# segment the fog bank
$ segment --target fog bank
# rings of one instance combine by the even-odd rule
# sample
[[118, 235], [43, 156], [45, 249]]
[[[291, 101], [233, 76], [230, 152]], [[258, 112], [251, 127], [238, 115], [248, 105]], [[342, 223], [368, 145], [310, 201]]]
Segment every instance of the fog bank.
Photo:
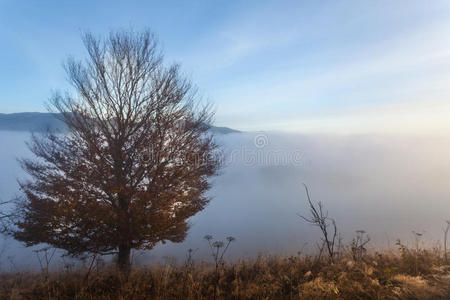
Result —
[[[149, 252], [135, 254], [135, 261], [139, 263], [159, 261], [166, 256], [173, 256], [183, 260], [188, 248], [199, 249], [195, 254], [195, 259], [209, 259], [203, 235], [210, 234], [222, 240], [231, 235], [236, 238], [228, 253], [229, 258], [254, 256], [261, 252], [293, 254], [302, 249], [308, 252], [314, 251], [314, 242], [320, 238], [317, 228], [305, 223], [296, 213], [308, 215], [305, 195], [301, 182], [307, 184], [310, 189], [313, 201], [322, 201], [329, 212], [330, 217], [335, 218], [339, 229], [348, 243], [357, 229], [365, 229], [372, 238], [370, 247], [394, 247], [395, 239], [400, 238], [407, 242], [412, 240], [411, 230], [424, 232], [424, 241], [431, 243], [441, 240], [441, 228], [445, 220], [450, 218], [450, 190], [448, 182], [450, 178], [450, 137], [426, 137], [371, 135], [309, 135], [274, 133], [261, 133], [245, 133], [221, 135], [217, 138], [224, 152], [217, 154], [222, 157], [224, 166], [220, 175], [212, 179], [213, 187], [210, 192], [212, 200], [206, 209], [189, 220], [192, 226], [184, 243], [159, 245]], [[16, 179], [25, 177], [15, 158], [30, 155], [24, 143], [29, 137], [29, 133], [0, 131], [0, 198], [6, 200], [19, 193]], [[22, 267], [37, 263], [31, 250], [10, 239], [6, 243], [6, 249], [1, 258], [1, 269], [10, 268], [7, 257], [13, 258], [17, 265]]]

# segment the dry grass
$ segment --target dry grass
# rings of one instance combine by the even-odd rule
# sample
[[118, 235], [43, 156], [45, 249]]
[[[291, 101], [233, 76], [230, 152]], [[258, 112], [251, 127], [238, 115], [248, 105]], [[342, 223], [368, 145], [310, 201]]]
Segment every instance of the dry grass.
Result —
[[112, 269], [105, 269], [91, 274], [89, 280], [85, 278], [86, 272], [82, 270], [74, 272], [57, 272], [50, 274], [48, 279], [42, 274], [29, 273], [7, 274], [0, 275], [0, 299], [211, 299], [215, 297], [219, 299], [450, 299], [450, 266], [445, 265], [441, 254], [436, 251], [427, 251], [401, 250], [399, 254], [388, 253], [366, 255], [359, 261], [352, 260], [350, 255], [340, 258], [333, 264], [329, 264], [327, 260], [313, 257], [291, 257], [261, 256], [253, 260], [245, 260], [225, 265], [221, 268], [218, 282], [214, 266], [203, 264], [195, 264], [188, 267], [171, 264], [134, 269], [128, 277], [121, 276]]

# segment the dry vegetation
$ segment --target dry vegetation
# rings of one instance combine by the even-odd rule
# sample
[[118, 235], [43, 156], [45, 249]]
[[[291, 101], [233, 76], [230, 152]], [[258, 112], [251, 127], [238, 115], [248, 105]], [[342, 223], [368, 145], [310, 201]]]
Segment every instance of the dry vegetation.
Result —
[[330, 264], [328, 259], [309, 256], [298, 256], [285, 258], [273, 256], [261, 256], [253, 260], [244, 260], [231, 264], [222, 264], [220, 268], [220, 277], [217, 276], [214, 265], [190, 262], [184, 265], [180, 265], [170, 262], [157, 266], [136, 268], [126, 277], [112, 267], [92, 271], [88, 279], [85, 270], [53, 272], [46, 277], [46, 273], [4, 273], [0, 278], [0, 299], [7, 299], [211, 299], [215, 298], [222, 299], [450, 299], [450, 266], [445, 264], [442, 253], [437, 250], [410, 249], [399, 244], [399, 252], [367, 254], [356, 260], [350, 253], [338, 256], [334, 263]]

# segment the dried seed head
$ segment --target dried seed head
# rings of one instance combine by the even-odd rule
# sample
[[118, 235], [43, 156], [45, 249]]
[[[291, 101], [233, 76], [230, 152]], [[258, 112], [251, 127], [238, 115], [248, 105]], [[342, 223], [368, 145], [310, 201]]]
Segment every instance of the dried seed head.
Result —
[[232, 242], [236, 239], [235, 238], [231, 236], [229, 236], [228, 238], [227, 236], [227, 241]]
[[217, 241], [213, 243], [213, 247], [220, 248], [224, 246], [224, 243], [221, 241]]

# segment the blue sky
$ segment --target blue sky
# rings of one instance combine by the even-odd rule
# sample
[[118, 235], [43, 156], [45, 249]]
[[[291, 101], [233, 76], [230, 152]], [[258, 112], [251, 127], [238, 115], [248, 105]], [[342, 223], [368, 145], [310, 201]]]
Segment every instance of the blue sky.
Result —
[[96, 34], [105, 34], [111, 29], [131, 26], [136, 29], [147, 27], [158, 34], [168, 62], [179, 62], [199, 87], [201, 95], [216, 106], [216, 124], [246, 130], [276, 130], [351, 133], [355, 132], [450, 133], [450, 83], [450, 1], [391, 1], [165, 1], [32, 1], [0, 0], [0, 112], [45, 111], [44, 104], [53, 90], [68, 88], [61, 64], [68, 55], [83, 58], [85, 54], [80, 38], [80, 31], [89, 30]]

